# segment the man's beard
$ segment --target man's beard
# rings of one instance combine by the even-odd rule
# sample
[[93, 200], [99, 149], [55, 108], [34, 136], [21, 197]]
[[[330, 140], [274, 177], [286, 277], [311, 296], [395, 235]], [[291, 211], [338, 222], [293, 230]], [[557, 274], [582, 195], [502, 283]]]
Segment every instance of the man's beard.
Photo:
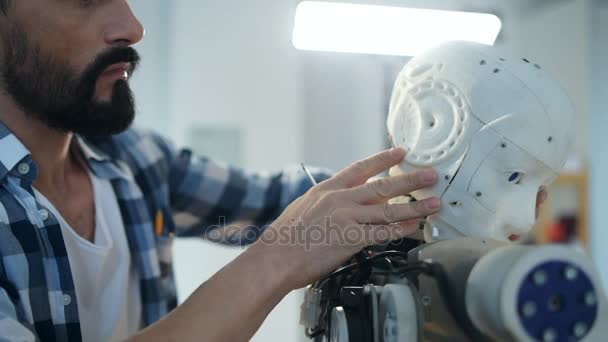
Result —
[[126, 79], [115, 80], [110, 101], [104, 102], [95, 99], [96, 84], [103, 71], [113, 64], [126, 62], [131, 63], [130, 76], [137, 66], [140, 59], [136, 51], [130, 47], [114, 47], [99, 55], [80, 75], [66, 63], [52, 57], [38, 46], [30, 42], [24, 32], [15, 26], [10, 32], [2, 34], [4, 53], [1, 74], [1, 85], [19, 106], [30, 116], [39, 120], [49, 127], [64, 132], [71, 132], [86, 136], [106, 136], [123, 132], [132, 124], [135, 114], [135, 107], [133, 95]]

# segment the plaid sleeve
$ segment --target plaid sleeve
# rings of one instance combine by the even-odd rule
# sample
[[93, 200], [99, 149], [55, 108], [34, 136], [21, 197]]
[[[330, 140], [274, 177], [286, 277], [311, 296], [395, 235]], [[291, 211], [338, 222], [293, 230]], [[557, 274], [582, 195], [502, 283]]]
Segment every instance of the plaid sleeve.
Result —
[[17, 309], [13, 302], [4, 288], [0, 287], [0, 341], [37, 341], [37, 339], [31, 330], [26, 327], [19, 319]]
[[[312, 186], [311, 182], [300, 168], [295, 166], [276, 173], [258, 173], [214, 161], [208, 158], [194, 156], [190, 150], [175, 151], [166, 141], [160, 141], [164, 145], [162, 149], [172, 157], [169, 185], [170, 200], [175, 220], [177, 235], [184, 237], [195, 236], [203, 236], [215, 241], [233, 245], [246, 245], [255, 241], [266, 226], [270, 223], [293, 201], [302, 195]], [[318, 182], [330, 177], [331, 173], [319, 169], [311, 168], [311, 172]], [[234, 228], [235, 234], [225, 234], [225, 230]]]

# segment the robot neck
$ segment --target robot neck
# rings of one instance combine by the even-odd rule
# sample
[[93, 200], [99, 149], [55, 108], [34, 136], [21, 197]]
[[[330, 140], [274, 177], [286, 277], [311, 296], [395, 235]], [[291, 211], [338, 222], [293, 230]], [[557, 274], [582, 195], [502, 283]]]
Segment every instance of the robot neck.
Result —
[[435, 215], [428, 218], [426, 224], [424, 228], [424, 240], [427, 242], [431, 242], [443, 240], [456, 239], [466, 236], [454, 227]]

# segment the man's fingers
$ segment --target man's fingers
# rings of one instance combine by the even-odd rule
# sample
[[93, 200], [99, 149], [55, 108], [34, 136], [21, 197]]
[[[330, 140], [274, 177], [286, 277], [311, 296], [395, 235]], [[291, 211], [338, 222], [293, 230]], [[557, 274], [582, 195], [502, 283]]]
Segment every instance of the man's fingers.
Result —
[[374, 203], [383, 201], [400, 196], [406, 195], [416, 190], [434, 185], [437, 181], [437, 173], [430, 169], [385, 178], [364, 184], [347, 191], [350, 199], [357, 203], [365, 204], [368, 203]]
[[334, 176], [332, 179], [328, 180], [332, 187], [338, 189], [349, 188], [363, 184], [370, 178], [380, 173], [401, 162], [405, 156], [405, 151], [400, 148], [396, 148], [384, 151], [366, 159], [357, 162], [349, 166]]
[[391, 204], [387, 203], [383, 204], [362, 206], [357, 208], [349, 209], [348, 215], [358, 223], [363, 224], [382, 225], [402, 222], [424, 217], [436, 213], [440, 207], [440, 200], [437, 198], [430, 198], [424, 200], [410, 203], [398, 204]]

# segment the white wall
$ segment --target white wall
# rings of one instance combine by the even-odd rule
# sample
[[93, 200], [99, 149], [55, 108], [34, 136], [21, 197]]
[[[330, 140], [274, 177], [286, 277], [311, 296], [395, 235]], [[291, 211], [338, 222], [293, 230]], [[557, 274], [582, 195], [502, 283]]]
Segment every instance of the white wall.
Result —
[[[242, 132], [243, 166], [258, 169], [277, 169], [288, 164], [300, 161], [301, 131], [299, 124], [298, 79], [296, 55], [290, 43], [294, 7], [287, 1], [271, 0], [201, 0], [193, 1], [172, 1], [172, 20], [169, 39], [170, 64], [168, 81], [169, 89], [168, 117], [173, 138], [180, 144], [188, 144], [187, 130], [195, 125], [232, 127]], [[178, 241], [175, 245], [175, 261], [178, 290], [181, 300], [219, 269], [239, 254], [240, 250], [221, 247], [198, 240]], [[294, 293], [284, 300], [263, 325], [253, 341], [294, 341], [302, 335], [302, 330], [298, 325], [299, 296]]]
[[300, 60], [302, 73], [301, 86], [303, 107], [304, 155], [308, 163], [328, 167], [338, 171], [353, 161], [366, 157], [385, 148], [388, 143], [385, 125], [385, 121], [388, 110], [387, 106], [394, 79], [406, 60], [405, 58], [350, 54], [341, 54], [310, 52], [300, 52]]
[[174, 26], [169, 48], [172, 54], [169, 84], [171, 88], [170, 112], [176, 138], [181, 140], [183, 131], [190, 125], [197, 123], [234, 125], [241, 127], [245, 135], [245, 164], [249, 167], [267, 169], [283, 166], [286, 162], [299, 160], [300, 131], [298, 124], [296, 55], [290, 45], [293, 7], [285, 1], [259, 0], [185, 1], [174, 1]]
[[169, 52], [167, 48], [169, 33], [169, 23], [171, 7], [171, 2], [163, 0], [135, 0], [130, 2], [132, 9], [146, 29], [146, 38], [135, 47], [143, 58], [139, 69], [133, 77], [131, 84], [136, 97], [137, 114], [136, 121], [137, 126], [157, 129], [167, 127], [170, 120], [168, 113], [168, 104], [169, 96], [168, 92]]

